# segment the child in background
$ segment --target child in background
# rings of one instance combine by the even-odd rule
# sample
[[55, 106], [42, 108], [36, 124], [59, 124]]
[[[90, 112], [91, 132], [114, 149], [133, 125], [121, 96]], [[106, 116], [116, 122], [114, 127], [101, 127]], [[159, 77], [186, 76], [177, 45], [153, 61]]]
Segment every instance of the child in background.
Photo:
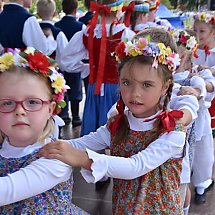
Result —
[[[177, 54], [172, 53], [170, 48], [166, 48], [164, 44], [160, 43], [150, 43], [146, 38], [140, 38], [136, 41], [121, 42], [116, 48], [116, 56], [119, 61], [120, 87], [121, 100], [117, 104], [118, 114], [113, 118], [106, 125], [101, 127], [95, 132], [77, 139], [69, 141], [71, 145], [64, 142], [59, 142], [48, 144], [41, 150], [39, 154], [51, 158], [59, 159], [73, 166], [80, 166], [89, 170], [82, 170], [82, 174], [88, 182], [94, 182], [98, 180], [106, 174], [113, 179], [113, 187], [112, 210], [113, 214], [158, 214], [183, 214], [180, 199], [180, 195], [179, 191], [181, 166], [186, 133], [180, 123], [174, 120], [181, 118], [184, 113], [175, 110], [171, 111], [167, 109], [173, 85], [172, 73], [180, 63]], [[90, 150], [96, 151], [110, 146], [111, 156], [98, 154]], [[73, 148], [72, 145], [87, 152]]]
[[[84, 73], [80, 71], [76, 73], [71, 72], [67, 72], [67, 70], [64, 71], [64, 76], [68, 86], [69, 84], [70, 88], [67, 92], [68, 100], [68, 106], [70, 101], [72, 117], [72, 123], [73, 127], [76, 127], [81, 125], [81, 120], [79, 114], [79, 103], [81, 102], [82, 98], [82, 78], [84, 78], [89, 75], [88, 71], [87, 70], [87, 74], [82, 74]], [[83, 30], [84, 24], [76, 20], [76, 14], [78, 6], [78, 4], [77, 0], [63, 0], [62, 3], [62, 9], [63, 11], [66, 15], [59, 21], [55, 23], [55, 26], [61, 29], [65, 34], [68, 40], [69, 42], [76, 32]], [[69, 116], [68, 107], [67, 105], [66, 109], [63, 109], [61, 116], [64, 120], [66, 124], [70, 123], [71, 121], [70, 117]], [[81, 76], [84, 75], [83, 77]]]
[[[91, 1], [91, 10], [96, 12], [95, 13], [90, 25], [82, 31], [76, 33], [70, 41], [68, 45], [64, 50], [60, 64], [63, 69], [68, 72], [83, 71], [88, 70], [90, 65], [90, 75], [88, 88], [85, 103], [83, 116], [82, 120], [81, 135], [82, 136], [96, 130], [100, 126], [105, 124], [107, 120], [107, 112], [118, 99], [118, 82], [117, 63], [112, 54], [117, 44], [122, 40], [126, 39], [130, 39], [136, 34], [128, 28], [126, 28], [124, 24], [117, 23], [117, 15], [121, 9], [124, 3], [120, 0], [118, 1], [112, 0], [108, 0], [104, 1], [100, 1], [97, 3]], [[89, 64], [83, 64], [81, 60], [88, 58], [89, 54]], [[99, 23], [96, 22], [98, 17]]]
[[51, 115], [58, 113], [63, 105], [63, 95], [66, 90], [65, 80], [62, 75], [58, 73], [55, 67], [56, 63], [51, 59], [32, 48], [28, 48], [23, 52], [18, 52], [14, 51], [6, 53], [0, 57], [0, 141], [0, 215], [15, 214], [80, 214], [87, 214], [72, 203], [72, 190], [73, 180], [71, 175], [72, 168], [59, 161], [40, 158], [36, 155], [37, 151], [45, 144], [51, 141], [54, 131], [54, 123]]
[[189, 210], [191, 197], [191, 193], [188, 184], [190, 183], [191, 173], [191, 169], [193, 165], [193, 159], [195, 156], [195, 149], [197, 140], [201, 139], [202, 135], [202, 126], [206, 127], [210, 127], [210, 123], [204, 118], [208, 119], [208, 112], [207, 108], [204, 108], [206, 105], [205, 97], [206, 99], [206, 87], [211, 88], [210, 84], [212, 83], [208, 82], [210, 78], [213, 78], [211, 73], [209, 72], [206, 84], [204, 79], [199, 76], [193, 76], [192, 73], [193, 64], [192, 59], [195, 54], [196, 49], [198, 44], [194, 36], [190, 36], [187, 32], [181, 29], [175, 29], [170, 31], [170, 32], [178, 46], [178, 52], [181, 58], [181, 63], [175, 74], [173, 76], [175, 82], [183, 86], [180, 91], [180, 95], [195, 95], [199, 101], [199, 105], [198, 116], [192, 125], [188, 128], [187, 135], [187, 140], [189, 144], [188, 147], [187, 153], [184, 160], [184, 171], [182, 171], [181, 182], [181, 189], [183, 189], [183, 198], [184, 214], [187, 215]]
[[3, 10], [0, 14], [0, 44], [6, 52], [7, 48], [19, 48], [23, 50], [28, 46], [31, 46], [41, 51], [47, 55], [51, 54], [56, 48], [56, 43], [49, 30], [49, 35], [46, 39], [35, 17], [27, 11], [24, 7], [28, 6], [33, 1], [29, 0], [11, 0], [6, 4], [4, 5]]
[[214, 40], [215, 34], [215, 16], [209, 13], [206, 14], [206, 12], [201, 12], [203, 13], [199, 13], [194, 16], [194, 23], [193, 28], [197, 35], [198, 40], [199, 44], [197, 51], [198, 58], [193, 59], [195, 64], [198, 65], [210, 67], [214, 67], [215, 65], [214, 61], [215, 53], [215, 38]]
[[59, 60], [62, 53], [62, 51], [66, 46], [68, 43], [68, 41], [65, 35], [61, 29], [54, 26], [53, 19], [56, 12], [56, 5], [54, 0], [38, 0], [36, 4], [38, 16], [43, 20], [39, 23], [41, 28], [44, 32], [47, 37], [46, 33], [47, 29], [48, 31], [51, 30], [53, 36], [57, 44], [56, 50], [53, 51], [53, 53], [51, 53], [50, 57], [56, 60], [56, 61], [59, 65]]
[[[212, 166], [214, 162], [214, 156], [211, 155], [211, 151], [214, 147], [213, 142], [211, 127], [205, 127], [202, 131], [204, 135], [200, 141], [196, 144], [198, 147], [195, 152], [193, 167], [195, 172], [192, 177], [193, 183], [196, 188], [196, 197], [195, 195], [196, 202], [200, 204], [205, 202], [205, 191], [207, 191], [213, 186], [212, 173]], [[203, 12], [201, 13], [197, 13], [194, 17], [194, 23], [193, 28], [197, 35], [199, 43], [199, 46], [196, 53], [197, 53], [198, 58], [194, 58], [193, 61], [200, 69], [199, 70], [210, 69], [213, 73], [213, 68], [215, 65], [214, 61], [215, 53], [215, 21], [214, 23], [215, 17], [213, 14]], [[214, 96], [213, 92], [211, 95], [207, 95], [207, 103], [206, 108], [210, 107], [210, 111], [212, 122], [212, 128], [213, 130], [215, 125], [213, 120], [215, 115], [215, 110], [214, 99], [211, 106], [211, 100]], [[201, 70], [200, 73], [198, 71], [196, 74], [201, 76]], [[211, 119], [206, 119], [209, 121]], [[204, 74], [204, 70], [202, 73]], [[214, 91], [214, 89], [211, 90]]]
[[145, 28], [146, 28], [149, 26], [146, 24], [148, 20], [149, 5], [150, 4], [146, 2], [139, 0], [141, 1], [131, 1], [128, 6], [124, 6], [122, 10], [123, 11], [125, 11], [124, 17], [124, 21], [125, 25], [129, 27], [136, 33], [137, 33]]
[[90, 20], [91, 20], [93, 16], [93, 12], [90, 11], [90, 3], [95, 0], [84, 0], [84, 5], [87, 10], [87, 11], [84, 16], [80, 17], [79, 20], [81, 22], [85, 24], [86, 25], [88, 25]]
[[[56, 50], [53, 51], [50, 55], [51, 58], [55, 59], [58, 64], [59, 64], [59, 59], [62, 51], [68, 43], [68, 41], [66, 37], [62, 31], [58, 28], [54, 26], [53, 22], [53, 18], [56, 12], [56, 6], [55, 1], [51, 0], [38, 0], [36, 4], [38, 16], [43, 20], [39, 23], [41, 28], [46, 36], [48, 36], [47, 33], [47, 32], [51, 31], [54, 38], [57, 44]], [[59, 115], [61, 117], [65, 110], [68, 110], [68, 105], [67, 105], [63, 108]], [[65, 100], [66, 104], [67, 104], [67, 94], [66, 92], [65, 96]], [[62, 127], [67, 122], [63, 121], [65, 122], [61, 123]], [[61, 136], [59, 131], [59, 137], [56, 138], [58, 138]], [[61, 120], [63, 119], [64, 121], [63, 117]], [[62, 128], [61, 125], [60, 128]]]

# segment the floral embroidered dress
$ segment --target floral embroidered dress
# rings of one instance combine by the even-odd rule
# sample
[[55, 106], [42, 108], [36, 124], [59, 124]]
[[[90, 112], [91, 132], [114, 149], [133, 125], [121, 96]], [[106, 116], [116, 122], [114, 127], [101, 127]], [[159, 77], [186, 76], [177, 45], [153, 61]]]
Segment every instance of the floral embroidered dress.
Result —
[[[112, 208], [113, 214], [122, 215], [132, 215], [136, 214], [145, 215], [149, 214], [158, 215], [178, 215], [183, 214], [180, 201], [180, 195], [179, 191], [180, 181], [180, 175], [182, 163], [182, 158], [172, 158], [167, 161], [155, 169], [151, 171], [144, 175], [132, 180], [113, 179], [113, 193], [112, 200], [113, 206]], [[156, 139], [159, 135], [153, 135], [148, 132], [150, 131], [134, 131], [130, 129], [127, 141], [123, 141], [121, 144], [112, 142], [110, 147], [111, 151], [111, 155], [125, 157], [129, 157], [137, 153], [146, 148], [148, 144]], [[176, 126], [175, 130], [181, 129]], [[112, 133], [112, 141], [114, 136]]]
[[[47, 191], [37, 195], [21, 201], [15, 202], [15, 203], [3, 206], [0, 207], [0, 215], [29, 215], [33, 214], [42, 215], [83, 215], [88, 214], [76, 206], [72, 202], [73, 180], [72, 176], [70, 179], [64, 182], [57, 185], [51, 189]], [[0, 156], [0, 177], [4, 177], [11, 173], [15, 172], [25, 167], [37, 159], [36, 155], [37, 151], [34, 152], [25, 156], [18, 158], [7, 158]], [[0, 149], [2, 146], [0, 144]]]

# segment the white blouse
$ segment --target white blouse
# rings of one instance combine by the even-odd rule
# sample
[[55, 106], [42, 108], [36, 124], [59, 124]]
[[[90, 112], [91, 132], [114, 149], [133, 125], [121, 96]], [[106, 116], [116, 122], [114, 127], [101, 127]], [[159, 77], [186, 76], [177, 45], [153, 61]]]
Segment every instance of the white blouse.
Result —
[[[168, 133], [163, 134], [156, 140], [150, 144], [147, 148], [132, 156], [128, 158], [114, 156], [110, 156], [93, 152], [110, 147], [110, 133], [105, 125], [99, 128], [96, 132], [92, 132], [88, 135], [86, 135], [80, 138], [69, 140], [70, 144], [77, 148], [82, 149], [87, 151], [89, 158], [93, 160], [93, 163], [91, 167], [92, 171], [82, 169], [81, 172], [83, 176], [88, 183], [92, 182], [94, 183], [99, 180], [106, 175], [113, 178], [129, 179], [133, 179], [145, 174], [156, 168], [165, 162], [169, 159], [174, 158], [178, 158], [182, 156], [185, 140], [186, 133], [181, 131], [172, 131]], [[149, 122], [144, 122], [145, 119], [141, 118], [135, 118], [129, 110], [126, 110], [125, 113], [128, 118], [129, 124], [131, 129], [137, 131], [145, 131], [153, 129], [153, 120]], [[152, 118], [153, 116], [149, 117]]]
[[201, 65], [211, 67], [215, 67], [215, 63], [214, 58], [215, 60], [215, 48], [213, 48], [208, 51], [210, 51], [210, 55], [206, 55], [205, 50], [199, 49], [197, 49], [197, 52], [196, 52], [198, 56], [198, 58], [193, 58], [193, 60], [194, 64], [199, 65]]
[[[44, 192], [52, 188], [58, 184], [62, 182], [66, 181], [70, 178], [72, 171], [72, 167], [69, 166], [60, 161], [51, 159], [39, 158], [24, 168], [21, 168], [20, 170], [8, 175], [4, 177], [0, 177], [0, 206], [9, 204], [26, 199]], [[44, 145], [38, 142], [28, 146], [24, 147], [15, 147], [11, 145], [7, 139], [5, 139], [2, 146], [0, 150], [0, 155], [5, 158], [20, 158], [29, 154], [37, 150]], [[45, 141], [45, 144], [52, 140], [48, 137]], [[0, 162], [2, 162], [1, 158]]]

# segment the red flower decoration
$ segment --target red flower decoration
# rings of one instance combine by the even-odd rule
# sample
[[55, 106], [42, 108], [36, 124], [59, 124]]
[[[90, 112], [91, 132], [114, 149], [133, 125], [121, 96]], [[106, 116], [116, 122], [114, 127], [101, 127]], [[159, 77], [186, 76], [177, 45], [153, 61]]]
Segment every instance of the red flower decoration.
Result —
[[47, 57], [40, 52], [35, 52], [34, 55], [30, 54], [29, 53], [26, 57], [28, 60], [29, 65], [30, 69], [35, 71], [35, 70], [40, 72], [44, 74], [49, 74], [49, 70], [50, 62], [49, 62]]
[[124, 59], [122, 58], [126, 57], [125, 51], [124, 53], [126, 47], [124, 42], [120, 42], [118, 46], [115, 48], [115, 52], [119, 59]]
[[214, 25], [215, 23], [215, 16], [214, 18], [213, 16], [209, 22], [210, 24]]
[[178, 119], [183, 117], [183, 112], [178, 110], [175, 110], [171, 111], [165, 111], [161, 113], [153, 118], [152, 118], [144, 121], [146, 122], [150, 121], [154, 119], [159, 118], [161, 119], [162, 126], [163, 128], [162, 127], [163, 132], [169, 132], [173, 130], [174, 130], [175, 126], [176, 126], [175, 119], [176, 118]]
[[186, 44], [187, 40], [187, 37], [183, 34], [182, 34], [179, 40], [180, 43], [185, 44]]

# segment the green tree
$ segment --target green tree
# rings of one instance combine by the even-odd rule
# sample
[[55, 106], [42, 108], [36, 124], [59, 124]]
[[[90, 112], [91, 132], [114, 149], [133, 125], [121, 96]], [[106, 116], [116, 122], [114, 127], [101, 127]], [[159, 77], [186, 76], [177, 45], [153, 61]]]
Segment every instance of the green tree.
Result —
[[199, 8], [200, 7], [204, 5], [207, 5], [208, 1], [209, 0], [188, 0], [190, 1], [184, 0], [170, 0], [171, 3], [174, 7], [175, 8], [179, 7], [182, 11], [183, 10], [189, 11], [193, 10], [197, 11]]
[[167, 7], [169, 9], [173, 9], [173, 7], [170, 1], [171, 0], [161, 0], [161, 3]]

